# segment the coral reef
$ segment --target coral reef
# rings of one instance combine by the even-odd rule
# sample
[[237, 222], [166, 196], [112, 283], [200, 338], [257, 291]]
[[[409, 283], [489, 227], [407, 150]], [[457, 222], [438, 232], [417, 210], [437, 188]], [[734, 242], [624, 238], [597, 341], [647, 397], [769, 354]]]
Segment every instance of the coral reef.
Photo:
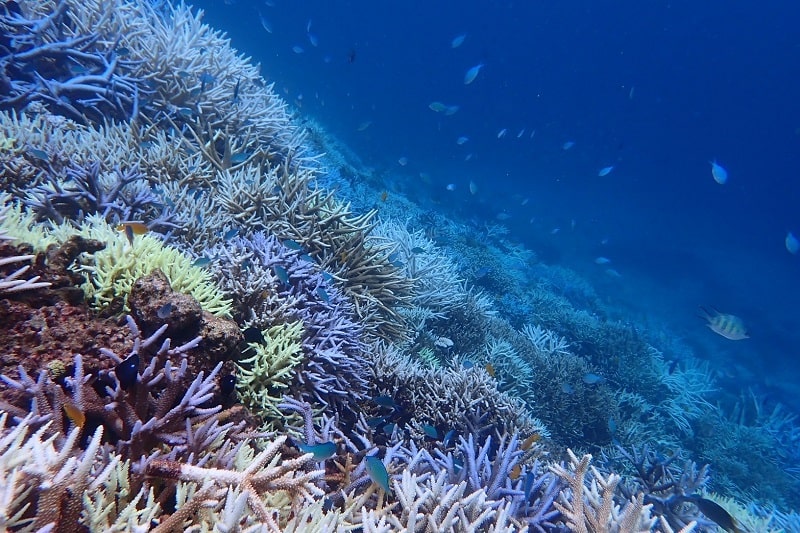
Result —
[[[367, 167], [313, 123], [309, 140], [255, 66], [185, 4], [88, 0], [17, 0], [0, 5], [0, 328], [0, 528], [12, 531], [441, 531], [538, 532], [712, 531], [728, 518], [752, 529], [797, 530], [798, 515], [775, 508], [797, 500], [797, 432], [792, 415], [748, 397], [725, 416], [710, 368], [630, 323], [619, 321], [586, 282], [566, 268], [544, 264], [535, 253], [514, 242], [503, 225], [458, 224], [397, 194], [379, 194], [385, 173]], [[754, 494], [765, 501], [743, 505]], [[708, 493], [710, 487], [736, 499]]]
[[308, 398], [326, 404], [344, 401], [357, 401], [364, 398], [367, 390], [364, 333], [353, 306], [331, 276], [323, 271], [299, 249], [291, 249], [273, 236], [258, 232], [249, 237], [235, 237], [211, 250], [211, 254], [215, 257], [212, 267], [225, 290], [236, 300], [237, 318], [252, 327], [267, 329], [276, 325], [300, 323], [301, 329], [302, 360], [295, 368], [294, 377], [287, 393], [300, 399]]

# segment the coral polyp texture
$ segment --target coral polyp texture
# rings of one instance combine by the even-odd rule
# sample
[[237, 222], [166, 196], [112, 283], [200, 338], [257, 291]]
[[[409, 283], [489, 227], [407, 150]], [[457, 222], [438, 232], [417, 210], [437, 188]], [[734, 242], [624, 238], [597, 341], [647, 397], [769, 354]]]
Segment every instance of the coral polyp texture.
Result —
[[[312, 121], [304, 128], [252, 63], [187, 5], [116, 0], [16, 0], [0, 5], [0, 528], [10, 531], [415, 531], [562, 532], [707, 531], [733, 523], [764, 531], [797, 530], [798, 516], [780, 508], [798, 497], [796, 431], [792, 415], [746, 398], [729, 417], [715, 403], [712, 372], [706, 365], [632, 326], [611, 320], [590, 287], [567, 269], [537, 263], [535, 254], [508, 239], [503, 227], [470, 228], [383, 193], [387, 208], [375, 208], [371, 172]], [[518, 273], [522, 265], [535, 263], [536, 283]]]

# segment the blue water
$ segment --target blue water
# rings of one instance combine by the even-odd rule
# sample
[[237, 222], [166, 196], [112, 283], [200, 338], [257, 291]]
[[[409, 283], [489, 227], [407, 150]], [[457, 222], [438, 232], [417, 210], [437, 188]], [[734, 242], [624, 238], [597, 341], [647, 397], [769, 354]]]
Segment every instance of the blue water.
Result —
[[[389, 192], [406, 194], [419, 204], [465, 221], [496, 223], [501, 212], [513, 238], [534, 250], [542, 260], [574, 269], [591, 281], [607, 300], [627, 310], [636, 322], [667, 325], [702, 357], [725, 369], [734, 384], [759, 387], [798, 407], [800, 324], [800, 256], [791, 255], [783, 245], [787, 230], [800, 234], [800, 33], [800, 4], [795, 2], [687, 1], [614, 1], [393, 2], [316, 0], [232, 3], [208, 0], [193, 3], [206, 11], [205, 22], [228, 33], [237, 49], [262, 64], [262, 72], [302, 114], [313, 117], [373, 167]], [[697, 317], [697, 305], [712, 306], [745, 319], [753, 338], [735, 343], [712, 334]], [[720, 186], [710, 176], [712, 159], [727, 168], [729, 181]], [[436, 100], [460, 109], [450, 117], [427, 107]], [[463, 84], [465, 71], [480, 62], [485, 65], [472, 85]], [[462, 46], [451, 48], [452, 38], [466, 33]], [[598, 255], [612, 259], [608, 267], [594, 264]], [[598, 177], [599, 169], [613, 165], [610, 175]], [[610, 265], [622, 276], [613, 277], [604, 272]], [[260, 23], [262, 15], [273, 30], [269, 34]], [[470, 139], [462, 145], [455, 143], [459, 135]]]

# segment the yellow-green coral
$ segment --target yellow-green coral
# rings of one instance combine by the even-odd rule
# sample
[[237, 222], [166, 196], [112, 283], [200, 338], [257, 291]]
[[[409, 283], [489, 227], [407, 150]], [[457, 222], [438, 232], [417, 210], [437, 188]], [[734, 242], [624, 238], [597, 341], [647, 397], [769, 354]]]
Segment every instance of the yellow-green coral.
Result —
[[422, 347], [417, 354], [417, 355], [422, 362], [427, 366], [433, 368], [438, 368], [442, 366], [439, 360], [432, 349], [428, 347]]
[[0, 211], [3, 215], [0, 219], [0, 233], [12, 239], [17, 242], [30, 244], [36, 252], [44, 252], [49, 245], [58, 242], [46, 230], [44, 225], [37, 224], [33, 214], [22, 209], [18, 203], [11, 203], [11, 195], [5, 194], [0, 197]]
[[237, 389], [240, 400], [254, 412], [267, 419], [281, 416], [277, 406], [282, 400], [280, 392], [288, 387], [293, 378], [295, 367], [302, 362], [302, 345], [303, 325], [301, 321], [277, 325], [262, 332], [265, 342], [248, 344], [254, 355], [237, 363]]
[[127, 298], [135, 280], [159, 269], [166, 275], [173, 290], [192, 295], [204, 309], [218, 316], [231, 316], [231, 303], [212, 282], [211, 273], [193, 265], [192, 259], [178, 250], [165, 244], [154, 236], [148, 234], [135, 235], [131, 244], [125, 234], [112, 227], [98, 216], [90, 216], [78, 232], [69, 226], [59, 226], [54, 232], [61, 242], [76, 232], [85, 238], [98, 240], [106, 244], [104, 249], [95, 253], [82, 263], [81, 269], [87, 272], [89, 282], [82, 285], [87, 297], [97, 309], [113, 308], [121, 301], [123, 309], [127, 311]]
[[88, 300], [96, 310], [128, 311], [127, 299], [134, 281], [159, 269], [166, 275], [173, 290], [193, 296], [204, 310], [219, 316], [231, 317], [231, 303], [212, 281], [211, 273], [193, 265], [192, 259], [177, 249], [167, 245], [153, 235], [135, 235], [131, 244], [124, 232], [118, 231], [98, 215], [90, 215], [78, 229], [69, 223], [54, 227], [36, 222], [32, 216], [17, 205], [12, 205], [5, 211], [5, 219], [0, 222], [0, 231], [17, 240], [32, 245], [37, 252], [44, 252], [49, 245], [63, 243], [74, 235], [103, 242], [106, 248], [90, 255], [84, 253], [78, 260], [77, 269], [86, 275], [87, 280], [82, 286]]

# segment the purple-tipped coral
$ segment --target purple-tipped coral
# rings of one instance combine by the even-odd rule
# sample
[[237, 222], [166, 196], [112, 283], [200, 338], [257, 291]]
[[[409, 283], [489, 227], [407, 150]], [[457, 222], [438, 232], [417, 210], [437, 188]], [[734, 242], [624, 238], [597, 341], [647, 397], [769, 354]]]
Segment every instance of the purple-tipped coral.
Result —
[[364, 359], [363, 328], [353, 319], [354, 307], [339, 290], [331, 277], [323, 272], [302, 250], [289, 248], [273, 236], [259, 232], [247, 237], [235, 237], [209, 251], [208, 255], [214, 257], [213, 265], [222, 286], [234, 299], [235, 311], [239, 320], [259, 329], [265, 329], [277, 324], [303, 322], [302, 346], [304, 360], [296, 370], [295, 381], [289, 388], [287, 395], [325, 404], [363, 399], [367, 391], [367, 365]]
[[110, 118], [128, 119], [138, 107], [140, 91], [144, 91], [144, 80], [136, 80], [128, 75], [133, 64], [126, 56], [127, 52], [115, 42], [105, 42], [99, 33], [85, 31], [77, 25], [66, 1], [58, 1], [50, 13], [43, 9], [32, 10], [28, 3], [7, 2], [0, 9], [0, 26], [5, 37], [0, 38], [0, 45], [5, 53], [0, 58], [0, 109], [20, 110], [33, 102], [42, 102], [52, 109], [79, 122], [102, 122]]
[[113, 224], [123, 221], [147, 220], [149, 228], [162, 230], [176, 227], [172, 220], [173, 216], [163, 204], [162, 200], [152, 192], [145, 176], [138, 168], [123, 169], [117, 166], [110, 172], [105, 171], [99, 162], [80, 164], [72, 162], [64, 170], [67, 180], [63, 180], [51, 167], [41, 173], [44, 181], [30, 191], [23, 203], [34, 211], [40, 219], [47, 219], [59, 223], [69, 220], [81, 221], [86, 215], [98, 213], [108, 222]]

